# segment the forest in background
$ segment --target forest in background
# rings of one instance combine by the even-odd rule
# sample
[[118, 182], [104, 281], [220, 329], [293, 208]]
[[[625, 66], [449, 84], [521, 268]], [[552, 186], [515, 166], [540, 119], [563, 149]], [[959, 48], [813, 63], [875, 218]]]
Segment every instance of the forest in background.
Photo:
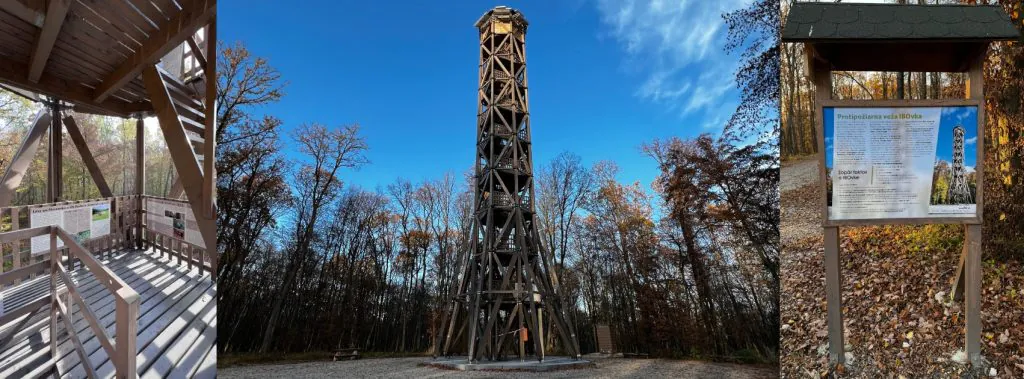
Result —
[[[80, 113], [69, 110], [65, 114], [74, 117], [84, 138], [113, 194], [117, 196], [134, 194], [136, 138], [136, 120]], [[36, 113], [45, 106], [13, 93], [0, 89], [0, 170], [6, 170], [14, 154], [31, 127]], [[146, 194], [166, 197], [177, 175], [162, 135], [154, 123], [146, 128]], [[100, 193], [73, 142], [66, 132], [62, 141], [64, 192], [64, 200], [80, 200], [101, 198]], [[49, 139], [44, 137], [12, 201], [12, 206], [44, 203], [46, 188], [46, 167]]]
[[[363, 155], [368, 148], [356, 125], [322, 125], [313, 120], [286, 128], [278, 118], [261, 113], [261, 107], [284, 98], [287, 82], [266, 59], [250, 55], [241, 41], [220, 48], [218, 103], [218, 245], [222, 253], [218, 294], [218, 348], [221, 354], [318, 352], [353, 346], [365, 351], [405, 354], [429, 354], [460, 256], [466, 252], [471, 198], [467, 174], [454, 169], [442, 177], [415, 183], [400, 178], [371, 190], [344, 183], [344, 175], [353, 168], [373, 168]], [[540, 234], [552, 255], [584, 353], [595, 351], [594, 324], [609, 324], [621, 351], [649, 353], [656, 356], [777, 362], [779, 319], [777, 95], [778, 83], [778, 0], [759, 0], [749, 7], [724, 16], [730, 30], [729, 49], [744, 59], [737, 76], [743, 101], [721, 135], [649, 142], [643, 150], [662, 171], [651, 185], [617, 182], [614, 161], [584, 166], [581, 158], [568, 151], [547, 162], [536, 162], [538, 215], [544, 226]], [[298, 157], [281, 154], [282, 144], [298, 146]]]
[[[1024, 187], [1018, 184], [1024, 176], [1024, 36], [1021, 40], [992, 43], [987, 53], [985, 73], [985, 101], [986, 113], [984, 204], [985, 228], [984, 249], [986, 256], [1019, 257], [1024, 245], [1024, 238], [1018, 234], [1024, 227]], [[834, 99], [962, 99], [965, 95], [966, 73], [882, 72], [851, 72], [839, 71], [832, 74]], [[780, 151], [783, 160], [794, 159], [816, 154], [818, 142], [814, 124], [814, 89], [807, 76], [803, 43], [783, 43], [781, 47], [781, 126]], [[989, 1], [985, 0], [895, 0], [891, 3], [934, 4], [999, 4], [1006, 10], [1016, 25], [1021, 28], [1024, 12], [1024, 1], [1018, 0]], [[783, 25], [792, 0], [785, 0], [783, 4]], [[915, 227], [905, 227], [907, 233], [914, 233]], [[944, 238], [957, 239], [963, 237], [950, 235]]]

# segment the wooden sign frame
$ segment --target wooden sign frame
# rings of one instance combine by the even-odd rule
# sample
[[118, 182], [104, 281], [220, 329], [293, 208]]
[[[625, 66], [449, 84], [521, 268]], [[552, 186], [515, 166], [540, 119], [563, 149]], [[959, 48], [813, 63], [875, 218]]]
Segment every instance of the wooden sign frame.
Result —
[[[823, 184], [820, 195], [820, 205], [822, 212], [823, 226], [909, 225], [944, 224], [980, 225], [983, 221], [984, 146], [985, 126], [984, 99], [897, 100], [844, 100], [820, 99], [816, 103], [817, 116], [815, 122], [817, 137], [818, 151], [819, 181]], [[824, 108], [913, 108], [936, 107], [963, 107], [972, 106], [977, 107], [977, 140], [975, 173], [976, 171], [976, 193], [975, 197], [976, 211], [974, 217], [927, 217], [829, 220], [828, 204], [827, 171], [826, 165], [824, 126]]]
[[[840, 240], [839, 227], [844, 226], [898, 224], [963, 224], [965, 231], [964, 243], [956, 273], [951, 281], [951, 301], [963, 300], [965, 312], [965, 336], [964, 349], [973, 367], [980, 367], [983, 363], [980, 347], [981, 343], [981, 323], [980, 318], [982, 273], [981, 268], [984, 177], [983, 173], [985, 125], [986, 121], [983, 73], [986, 49], [981, 49], [972, 56], [964, 58], [964, 66], [968, 79], [964, 99], [910, 100], [832, 100], [832, 63], [817, 53], [813, 43], [809, 43], [805, 45], [808, 73], [815, 88], [814, 103], [817, 112], [815, 122], [817, 131], [819, 155], [819, 177], [823, 186], [819, 203], [822, 208], [826, 299], [829, 357], [831, 363], [841, 364], [846, 362], [842, 304], [842, 275], [839, 244]], [[976, 164], [977, 216], [973, 218], [940, 218], [841, 220], [832, 221], [828, 220], [827, 191], [825, 187], [824, 107], [879, 107], [968, 106], [978, 106], [978, 158]]]

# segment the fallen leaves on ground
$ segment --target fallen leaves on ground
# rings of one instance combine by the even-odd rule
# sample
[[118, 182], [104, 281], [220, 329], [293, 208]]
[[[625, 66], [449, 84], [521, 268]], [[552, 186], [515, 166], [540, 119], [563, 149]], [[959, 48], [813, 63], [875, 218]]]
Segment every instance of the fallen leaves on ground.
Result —
[[[783, 378], [815, 378], [836, 375], [843, 377], [969, 377], [979, 374], [954, 361], [954, 355], [963, 349], [965, 321], [962, 302], [949, 303], [950, 283], [957, 267], [962, 239], [962, 226], [898, 226], [841, 228], [841, 253], [843, 309], [846, 347], [853, 360], [835, 368], [828, 365], [824, 261], [821, 232], [820, 189], [816, 184], [808, 184], [782, 194], [782, 230], [781, 347], [781, 372]], [[991, 261], [983, 255], [982, 322], [982, 355], [990, 364], [983, 374], [1004, 377], [1024, 377], [1024, 277], [1024, 263], [1017, 261]]]

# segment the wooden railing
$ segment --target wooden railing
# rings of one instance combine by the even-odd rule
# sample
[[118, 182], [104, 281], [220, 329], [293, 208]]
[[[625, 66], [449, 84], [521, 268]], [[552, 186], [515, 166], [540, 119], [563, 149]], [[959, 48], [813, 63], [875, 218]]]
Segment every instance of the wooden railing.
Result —
[[[72, 302], [77, 303], [83, 316], [113, 364], [117, 378], [137, 378], [136, 360], [137, 348], [136, 344], [140, 299], [139, 294], [99, 261], [73, 237], [58, 226], [43, 226], [0, 233], [0, 244], [49, 235], [50, 243], [48, 259], [0, 275], [0, 286], [4, 286], [30, 275], [49, 269], [50, 279], [50, 294], [0, 317], [0, 325], [50, 304], [50, 342], [51, 364], [55, 363], [58, 345], [56, 328], [58, 317], [62, 320], [89, 378], [95, 377], [95, 371], [74, 326]], [[77, 286], [62, 263], [63, 251], [67, 252], [68, 266], [78, 260], [115, 298], [115, 323], [116, 341], [112, 341], [89, 306], [82, 297]], [[63, 242], [64, 248], [57, 248], [58, 238]], [[58, 286], [58, 277], [64, 285], [63, 292]], [[69, 300], [60, 300], [65, 293]]]
[[[94, 254], [112, 253], [127, 247], [128, 236], [134, 235], [138, 210], [138, 196], [120, 196], [118, 197], [21, 206], [0, 207], [0, 233], [30, 229], [40, 225], [31, 225], [31, 215], [32, 211], [39, 208], [66, 205], [71, 205], [102, 200], [107, 200], [111, 202], [111, 215], [112, 221], [109, 234], [83, 242], [85, 248]], [[23, 266], [36, 264], [47, 259], [46, 254], [31, 255], [29, 238], [19, 238], [0, 243], [0, 273], [17, 270]], [[25, 279], [30, 279], [39, 273], [27, 273], [8, 284], [16, 284]], [[0, 284], [0, 289], [4, 288], [6, 284]]]
[[[216, 250], [190, 244], [178, 238], [153, 231], [146, 226], [145, 212], [142, 208], [142, 200], [146, 198], [176, 202], [188, 208], [188, 203], [182, 200], [144, 195], [129, 195], [109, 198], [73, 201], [25, 206], [0, 207], [0, 233], [33, 228], [30, 217], [32, 210], [37, 208], [84, 203], [108, 199], [111, 203], [112, 221], [109, 234], [88, 240], [81, 243], [86, 250], [94, 254], [112, 253], [127, 248], [152, 248], [159, 253], [177, 259], [177, 264], [186, 263], [190, 269], [196, 266], [201, 270], [212, 274], [212, 264]], [[32, 255], [29, 250], [30, 244], [29, 238], [22, 238], [0, 243], [0, 273], [18, 270], [24, 266], [33, 265], [45, 260], [45, 254]], [[7, 284], [0, 283], [0, 290], [11, 284], [16, 284], [36, 276], [37, 272], [23, 271], [24, 275]]]
[[[73, 327], [71, 302], [77, 303], [80, 310], [94, 334], [108, 355], [115, 368], [115, 375], [119, 378], [137, 378], [137, 334], [140, 298], [139, 294], [99, 261], [70, 235], [60, 227], [48, 227], [50, 235], [51, 296], [53, 302], [50, 318], [52, 353], [56, 354], [56, 344], [53, 338], [58, 314], [63, 321], [75, 346], [82, 364], [89, 378], [95, 378], [95, 369]], [[69, 264], [77, 259], [114, 296], [115, 302], [115, 325], [116, 341], [110, 338], [96, 316], [82, 297], [61, 261], [62, 255], [56, 246], [59, 237], [67, 247]], [[69, 301], [63, 302], [57, 292], [57, 275], [64, 281]]]
[[[212, 255], [216, 253], [216, 249], [206, 249], [200, 246], [191, 244], [181, 239], [157, 232], [151, 229], [146, 225], [143, 230], [143, 240], [146, 245], [152, 248], [163, 256], [165, 253], [170, 258], [177, 258], [177, 264], [186, 263], [191, 270], [195, 265], [200, 270], [213, 274], [212, 269], [212, 260], [218, 258]], [[144, 198], [157, 199], [178, 203], [186, 207], [189, 206], [187, 202], [182, 200], [145, 195]]]

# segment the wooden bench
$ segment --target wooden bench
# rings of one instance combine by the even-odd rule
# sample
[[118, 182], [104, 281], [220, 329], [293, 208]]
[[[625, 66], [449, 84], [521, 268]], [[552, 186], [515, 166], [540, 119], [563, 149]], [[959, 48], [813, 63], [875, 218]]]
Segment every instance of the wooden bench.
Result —
[[339, 349], [335, 350], [333, 357], [333, 361], [338, 361], [339, 359], [350, 360], [359, 359], [360, 355], [357, 348], [347, 348], [345, 349]]

